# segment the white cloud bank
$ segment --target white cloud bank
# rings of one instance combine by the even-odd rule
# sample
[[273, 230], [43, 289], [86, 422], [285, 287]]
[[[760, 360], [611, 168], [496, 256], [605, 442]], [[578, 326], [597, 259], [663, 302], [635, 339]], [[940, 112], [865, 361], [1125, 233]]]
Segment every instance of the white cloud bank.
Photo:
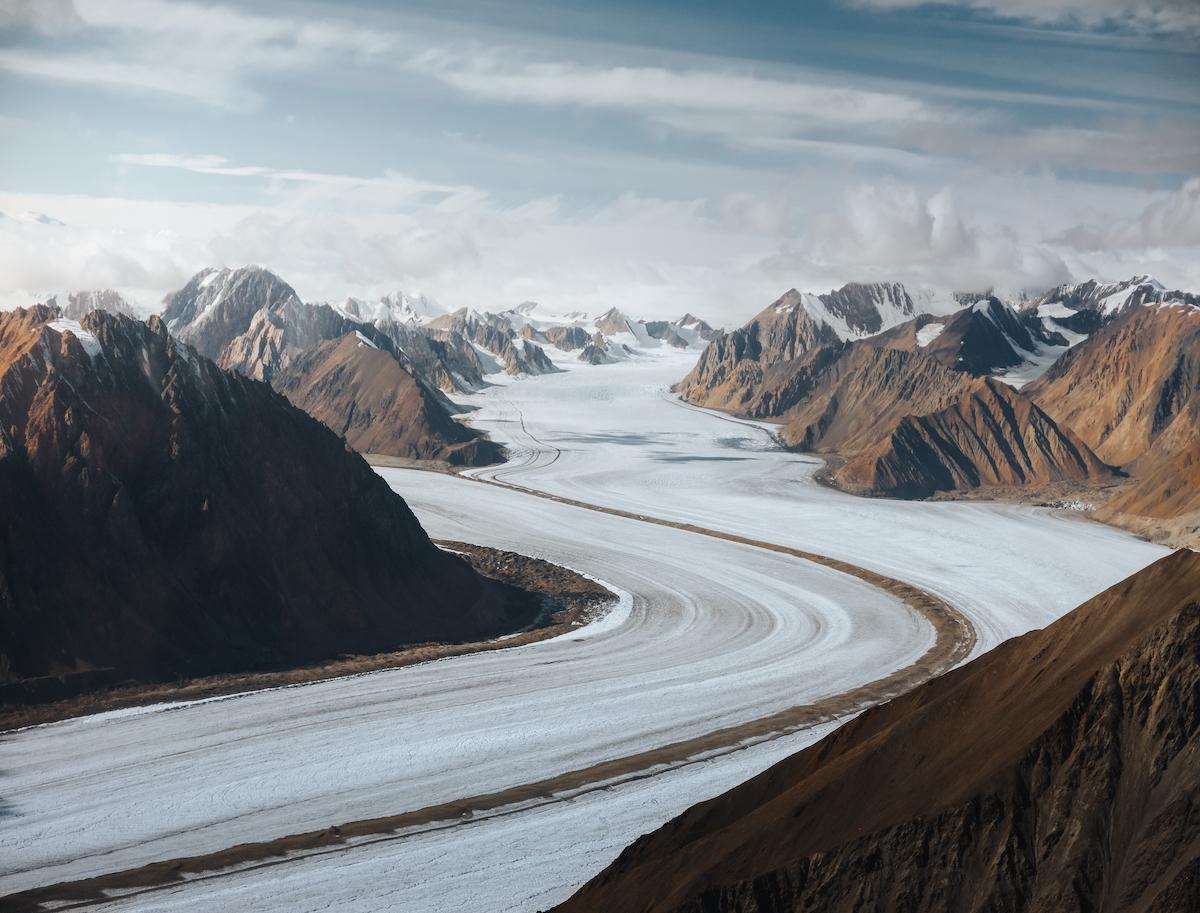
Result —
[[1000, 19], [1020, 20], [1041, 25], [1065, 26], [1093, 30], [1109, 27], [1150, 34], [1200, 35], [1200, 5], [1194, 0], [848, 0], [849, 5], [880, 10], [896, 10], [926, 7], [955, 7], [972, 10]]
[[[891, 279], [949, 290], [1031, 290], [1092, 276], [1110, 279], [1148, 271], [1179, 288], [1200, 289], [1196, 203], [1200, 181], [1193, 180], [1174, 193], [1130, 209], [1139, 215], [1105, 221], [1103, 229], [1055, 229], [1050, 239], [994, 221], [974, 210], [967, 187], [930, 192], [896, 181], [857, 184], [838, 203], [813, 207], [796, 196], [746, 193], [686, 200], [657, 199], [627, 194], [588, 212], [569, 210], [558, 197], [544, 197], [510, 208], [466, 189], [471, 206], [427, 206], [402, 213], [388, 206], [339, 206], [302, 188], [269, 207], [196, 206], [142, 201], [0, 194], [0, 268], [0, 303], [28, 303], [51, 291], [101, 287], [124, 290], [148, 310], [202, 266], [260, 263], [278, 272], [309, 301], [419, 288], [450, 304], [496, 309], [530, 298], [564, 309], [600, 311], [614, 305], [648, 316], [673, 316], [689, 309], [725, 325], [740, 323], [789, 286], [819, 291], [853, 280]], [[51, 214], [51, 221], [12, 217], [29, 209]], [[1037, 193], [1027, 187], [1013, 195], [1033, 199]], [[1164, 242], [1176, 244], [1169, 256], [1160, 251]]]
[[1190, 178], [1178, 191], [1148, 205], [1136, 218], [1115, 221], [1107, 224], [1079, 225], [1067, 230], [1058, 239], [1063, 243], [1078, 250], [1091, 252], [1153, 248], [1183, 248], [1200, 245], [1200, 177]]

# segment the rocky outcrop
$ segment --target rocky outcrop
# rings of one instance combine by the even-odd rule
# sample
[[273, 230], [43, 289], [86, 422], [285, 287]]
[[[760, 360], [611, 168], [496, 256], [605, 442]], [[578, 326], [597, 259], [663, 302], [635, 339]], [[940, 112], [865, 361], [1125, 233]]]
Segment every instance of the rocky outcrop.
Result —
[[689, 312], [685, 314], [675, 322], [677, 327], [685, 330], [689, 330], [695, 333], [698, 338], [704, 341], [709, 341], [714, 338], [718, 331], [705, 321]]
[[401, 498], [333, 433], [260, 382], [221, 369], [170, 334], [158, 317], [146, 323], [97, 311], [71, 326], [46, 307], [0, 314], [0, 572], [0, 681], [93, 674], [148, 680], [303, 663], [345, 653], [376, 652], [426, 640], [479, 639], [528, 623], [530, 608], [432, 545]]
[[646, 333], [652, 338], [660, 340], [673, 347], [681, 349], [687, 349], [691, 343], [679, 333], [679, 328], [674, 324], [668, 321], [647, 321], [643, 323]]
[[569, 901], [557, 913], [627, 910], [643, 913], [933, 913], [1032, 913], [1036, 911], [1150, 913], [1195, 909], [1200, 898], [1200, 828], [1195, 823], [1200, 797], [1200, 717], [1196, 710], [1200, 675], [1200, 555], [1181, 550], [1106, 591], [1044, 630], [1030, 633], [851, 721], [825, 739], [715, 799], [697, 805], [656, 832], [639, 839]]
[[633, 333], [629, 325], [630, 321], [619, 309], [613, 307], [596, 319], [594, 326], [596, 331], [608, 336], [624, 333]]
[[550, 343], [560, 350], [569, 352], [581, 349], [587, 346], [591, 338], [587, 331], [581, 327], [572, 325], [573, 326], [560, 326], [550, 327], [544, 330], [543, 334]]
[[855, 455], [833, 475], [836, 482], [848, 490], [910, 498], [925, 497], [942, 491], [964, 491], [984, 487], [1015, 487], [1067, 481], [1076, 482], [1106, 480], [1114, 475], [1071, 430], [1061, 428], [1030, 400], [999, 381], [990, 378], [973, 381], [972, 389], [950, 406], [934, 412], [904, 416], [884, 440]]
[[546, 335], [531, 324], [525, 323], [517, 330], [517, 334], [524, 339], [543, 344], [550, 344], [550, 341]]
[[165, 297], [162, 318], [171, 333], [207, 357], [216, 360], [231, 340], [247, 331], [254, 316], [262, 309], [277, 310], [289, 303], [299, 303], [299, 298], [289, 285], [269, 271], [259, 267], [247, 267], [236, 269], [205, 269], [192, 278], [185, 287]]
[[475, 466], [503, 461], [503, 450], [496, 444], [451, 418], [442, 404], [403, 360], [372, 342], [358, 330], [298, 354], [272, 381], [272, 386], [297, 406], [346, 439], [348, 444], [360, 452]]
[[612, 363], [617, 360], [609, 354], [607, 342], [601, 337], [599, 342], [595, 341], [589, 342], [580, 353], [577, 360], [583, 363], [595, 366]]

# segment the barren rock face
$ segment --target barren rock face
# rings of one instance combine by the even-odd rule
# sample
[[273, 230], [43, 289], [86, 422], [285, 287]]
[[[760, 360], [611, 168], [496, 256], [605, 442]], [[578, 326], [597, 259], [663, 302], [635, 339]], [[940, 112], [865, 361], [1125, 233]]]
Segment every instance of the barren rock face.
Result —
[[[814, 350], [824, 346], [841, 346], [841, 341], [830, 328], [813, 320], [801, 303], [800, 294], [793, 289], [772, 304], [742, 328], [714, 337], [702, 354], [695, 367], [678, 386], [678, 390], [688, 402], [713, 408], [738, 409], [741, 405], [777, 393], [777, 385], [770, 382], [769, 369], [785, 362], [802, 359]], [[763, 416], [780, 414], [752, 410], [749, 414]]]
[[339, 339], [331, 340], [295, 356], [284, 370], [275, 376], [272, 386], [297, 406], [338, 433], [360, 453], [373, 453], [423, 460], [440, 460], [456, 465], [483, 465], [503, 459], [501, 447], [452, 419], [438, 400], [401, 360], [354, 331]]
[[149, 679], [305, 662], [348, 652], [374, 652], [414, 641], [482, 636], [509, 627], [510, 604], [459, 560], [434, 548], [403, 501], [341, 439], [260, 382], [227, 372], [168, 334], [164, 323], [92, 312], [74, 329], [48, 326], [58, 315], [45, 307], [0, 314], [0, 603], [0, 680], [102, 669]]
[[1111, 477], [1112, 473], [1072, 431], [1059, 428], [1040, 408], [1004, 384], [989, 378], [975, 380], [971, 389], [950, 406], [927, 414], [905, 416], [887, 438], [853, 457], [834, 476], [844, 487], [904, 497], [924, 497], [940, 491], [966, 490], [990, 486], [1016, 486], [1047, 482], [1097, 480]]
[[584, 328], [577, 326], [548, 327], [544, 332], [546, 339], [557, 348], [563, 351], [572, 351], [586, 347], [591, 338]]
[[299, 303], [299, 298], [289, 285], [267, 270], [257, 267], [239, 269], [205, 270], [194, 276], [184, 288], [165, 297], [162, 317], [169, 331], [207, 357], [217, 359], [228, 344], [248, 329], [255, 314], [262, 308], [275, 310], [290, 302]]
[[1181, 302], [1130, 308], [1087, 340], [1069, 351], [1029, 388], [1029, 394], [1055, 419], [1067, 423], [1107, 462], [1125, 467], [1136, 480], [1132, 486], [1102, 506], [1099, 514], [1103, 518], [1142, 528], [1133, 518], [1180, 519], [1191, 517], [1191, 530], [1179, 530], [1174, 538], [1184, 542], [1200, 541], [1200, 381], [1200, 307]]
[[1200, 554], [1180, 550], [1096, 597], [1050, 627], [1007, 642], [974, 662], [866, 713], [820, 742], [723, 795], [696, 806], [658, 831], [640, 839], [559, 910], [565, 913], [618, 910], [690, 913], [898, 913], [1082, 911], [1157, 913], [1197, 909], [1200, 831], [1195, 822], [1200, 795], [1200, 719], [1195, 708], [1200, 685]]
[[893, 282], [883, 283], [849, 283], [841, 288], [819, 296], [832, 314], [844, 320], [848, 327], [859, 333], [878, 333], [883, 327], [881, 307], [894, 309], [908, 316], [915, 316], [918, 312], [917, 306], [903, 285]]
[[1062, 356], [1028, 391], [1053, 416], [1068, 423], [1109, 462], [1123, 466], [1137, 460], [1161, 438], [1163, 444], [1196, 440], [1200, 425], [1200, 306], [1148, 306], [1132, 309]]

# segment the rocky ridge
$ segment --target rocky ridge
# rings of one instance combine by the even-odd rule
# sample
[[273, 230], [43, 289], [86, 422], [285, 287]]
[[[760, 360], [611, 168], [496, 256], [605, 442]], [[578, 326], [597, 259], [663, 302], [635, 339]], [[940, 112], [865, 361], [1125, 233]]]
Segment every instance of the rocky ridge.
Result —
[[1200, 554], [1180, 550], [1097, 596], [1046, 629], [1008, 641], [988, 654], [858, 717], [819, 742], [721, 796], [695, 806], [654, 833], [640, 838], [556, 912], [629, 910], [645, 913], [942, 913], [946, 911], [1165, 913], [1194, 908], [1200, 899], [1200, 831], [1193, 822], [1200, 797], [1200, 717], [1195, 710], [1200, 681]]

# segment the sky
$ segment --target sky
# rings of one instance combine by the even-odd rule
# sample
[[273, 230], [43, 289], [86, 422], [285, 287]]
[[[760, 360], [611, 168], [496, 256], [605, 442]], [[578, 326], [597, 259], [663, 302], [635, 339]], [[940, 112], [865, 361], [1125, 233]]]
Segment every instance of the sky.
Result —
[[638, 316], [675, 317], [689, 310], [725, 326], [740, 323], [791, 287], [820, 293], [849, 281], [893, 280], [946, 291], [1034, 292], [1067, 281], [1151, 274], [1170, 286], [1200, 291], [1200, 0], [830, 0], [730, 3], [713, 0], [506, 2], [487, 0], [204, 3], [161, 0], [0, 0], [0, 304], [24, 304], [52, 292], [113, 286], [149, 311], [202, 267], [261, 264], [288, 281], [306, 301], [422, 291], [450, 307], [505, 308], [529, 299], [560, 311], [621, 308]]

